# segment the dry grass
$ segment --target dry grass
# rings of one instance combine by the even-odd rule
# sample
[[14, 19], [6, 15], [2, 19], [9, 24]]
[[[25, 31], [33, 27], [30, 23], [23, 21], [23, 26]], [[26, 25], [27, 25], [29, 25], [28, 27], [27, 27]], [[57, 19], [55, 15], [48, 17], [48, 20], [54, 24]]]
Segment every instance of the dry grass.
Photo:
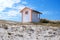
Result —
[[50, 23], [40, 23], [40, 25], [47, 26], [58, 27], [60, 27], [60, 24], [56, 24]]
[[38, 23], [32, 23], [34, 22], [30, 23], [22, 23], [13, 21], [9, 21], [5, 20], [7, 21], [3, 20], [0, 20], [0, 24], [4, 24], [15, 25], [39, 25], [48, 26], [59, 27], [60, 27], [60, 21], [52, 22], [54, 21], [48, 21], [44, 20]]

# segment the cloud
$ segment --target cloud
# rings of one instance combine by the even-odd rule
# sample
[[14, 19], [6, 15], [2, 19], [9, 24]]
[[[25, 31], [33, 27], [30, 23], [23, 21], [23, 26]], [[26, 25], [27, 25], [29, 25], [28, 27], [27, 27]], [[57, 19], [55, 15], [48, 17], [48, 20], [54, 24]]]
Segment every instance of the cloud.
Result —
[[15, 2], [16, 3], [17, 3], [21, 1], [22, 0], [0, 0], [0, 11], [4, 10], [6, 7], [10, 7], [11, 8]]
[[18, 17], [19, 14], [20, 16], [20, 13], [19, 12], [15, 10], [10, 10], [12, 11], [5, 12], [1, 12], [0, 15], [0, 19], [8, 19], [11, 20], [9, 19], [14, 19]]
[[[21, 17], [20, 10], [24, 8], [25, 6], [22, 4], [27, 4], [27, 2], [19, 0], [0, 0], [0, 19], [2, 19], [6, 20], [4, 19], [9, 20], [17, 20], [21, 19]], [[15, 6], [14, 7], [14, 5], [15, 5]]]
[[25, 7], [25, 6], [21, 4], [15, 7], [12, 7], [12, 9], [15, 9], [19, 11]]
[[2, 18], [2, 15], [0, 15], [0, 18]]
[[5, 13], [0, 13], [0, 19], [6, 19], [7, 18]]
[[19, 13], [19, 12], [15, 10], [10, 10], [12, 11], [7, 12], [7, 14], [10, 18], [10, 16], [13, 17], [18, 15]]

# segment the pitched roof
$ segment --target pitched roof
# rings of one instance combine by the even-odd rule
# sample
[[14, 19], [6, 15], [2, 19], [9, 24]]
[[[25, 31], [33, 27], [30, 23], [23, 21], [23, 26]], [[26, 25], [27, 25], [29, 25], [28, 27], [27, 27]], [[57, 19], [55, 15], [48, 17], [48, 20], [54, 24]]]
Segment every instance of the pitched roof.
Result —
[[30, 9], [34, 12], [41, 14], [43, 13], [40, 12], [27, 7], [23, 8], [20, 12], [21, 12], [25, 9]]

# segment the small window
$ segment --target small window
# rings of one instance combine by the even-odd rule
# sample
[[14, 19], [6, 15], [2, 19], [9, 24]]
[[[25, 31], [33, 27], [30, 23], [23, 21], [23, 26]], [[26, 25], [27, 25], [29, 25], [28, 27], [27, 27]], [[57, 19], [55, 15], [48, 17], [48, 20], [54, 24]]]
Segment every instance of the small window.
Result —
[[28, 14], [28, 11], [26, 11], [25, 14]]

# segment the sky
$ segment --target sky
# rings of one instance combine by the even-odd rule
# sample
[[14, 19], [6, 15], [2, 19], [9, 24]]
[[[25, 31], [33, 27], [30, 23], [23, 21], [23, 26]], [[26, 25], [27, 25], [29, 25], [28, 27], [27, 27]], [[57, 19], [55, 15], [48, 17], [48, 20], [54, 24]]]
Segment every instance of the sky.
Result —
[[25, 6], [33, 9], [38, 11], [42, 13], [40, 16], [40, 18], [51, 20], [60, 20], [60, 0], [0, 0], [0, 20], [8, 20], [17, 21], [21, 22], [22, 18], [22, 16], [20, 12], [20, 10], [22, 10]]

